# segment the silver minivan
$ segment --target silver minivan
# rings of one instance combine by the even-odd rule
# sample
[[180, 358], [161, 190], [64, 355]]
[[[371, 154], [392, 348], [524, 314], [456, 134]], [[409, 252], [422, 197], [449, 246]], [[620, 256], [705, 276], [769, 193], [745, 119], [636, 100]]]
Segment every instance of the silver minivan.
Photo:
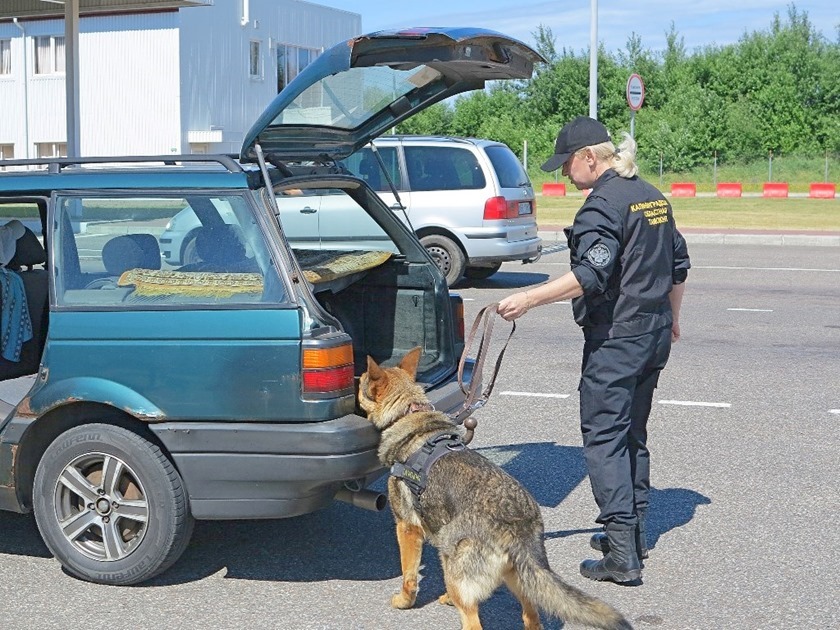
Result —
[[540, 257], [541, 246], [536, 219], [536, 204], [533, 188], [524, 168], [507, 145], [489, 140], [431, 136], [383, 136], [374, 141], [375, 152], [369, 145], [343, 161], [345, 167], [368, 183], [399, 216], [411, 226], [443, 272], [450, 287], [462, 278], [484, 279], [495, 273], [505, 261], [533, 262]]

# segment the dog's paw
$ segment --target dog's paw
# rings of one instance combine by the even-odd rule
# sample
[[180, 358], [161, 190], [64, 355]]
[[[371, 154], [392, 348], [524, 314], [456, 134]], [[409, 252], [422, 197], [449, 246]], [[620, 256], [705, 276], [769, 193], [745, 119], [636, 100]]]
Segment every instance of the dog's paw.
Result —
[[398, 609], [407, 609], [412, 608], [416, 600], [416, 593], [412, 594], [407, 593], [403, 591], [394, 595], [391, 600], [392, 607]]
[[443, 605], [447, 605], [451, 606], [454, 605], [451, 600], [448, 594], [449, 593], [445, 593], [438, 598], [438, 603]]

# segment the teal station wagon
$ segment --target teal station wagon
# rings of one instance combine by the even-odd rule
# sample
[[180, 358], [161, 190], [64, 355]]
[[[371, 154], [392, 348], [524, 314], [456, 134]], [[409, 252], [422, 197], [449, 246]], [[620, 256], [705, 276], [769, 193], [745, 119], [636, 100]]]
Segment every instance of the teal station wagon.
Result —
[[[378, 436], [355, 406], [355, 385], [369, 355], [386, 364], [418, 344], [424, 349], [418, 376], [438, 409], [452, 412], [465, 402], [455, 374], [464, 345], [462, 304], [416, 237], [364, 182], [344, 171], [339, 162], [395, 124], [428, 105], [491, 80], [529, 77], [539, 56], [524, 44], [494, 32], [470, 29], [417, 29], [358, 37], [326, 52], [280, 93], [248, 135], [238, 160], [224, 155], [79, 158], [0, 162], [0, 205], [6, 215], [32, 219], [15, 244], [15, 255], [0, 271], [4, 320], [11, 335], [3, 338], [0, 380], [23, 378], [30, 387], [16, 404], [0, 406], [0, 509], [33, 513], [45, 543], [68, 572], [88, 581], [124, 585], [146, 581], [172, 565], [188, 545], [194, 519], [288, 518], [324, 507], [337, 498], [380, 510], [385, 498], [365, 487], [383, 473], [376, 457]], [[189, 260], [165, 255], [166, 234], [176, 216], [187, 211], [198, 224]], [[342, 219], [318, 223], [318, 210], [324, 202]]]

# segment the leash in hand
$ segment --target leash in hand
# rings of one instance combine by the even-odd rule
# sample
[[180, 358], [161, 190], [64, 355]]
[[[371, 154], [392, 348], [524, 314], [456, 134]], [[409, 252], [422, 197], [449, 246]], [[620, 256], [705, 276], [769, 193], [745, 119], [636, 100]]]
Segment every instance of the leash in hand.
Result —
[[[490, 344], [494, 324], [497, 314], [498, 302], [487, 305], [481, 309], [475, 319], [467, 339], [458, 367], [458, 382], [462, 392], [467, 396], [464, 403], [458, 411], [450, 416], [456, 424], [463, 424], [466, 430], [463, 443], [468, 444], [472, 439], [478, 421], [470, 414], [484, 406], [493, 389], [500, 366], [509, 342], [516, 328], [516, 323], [512, 322], [511, 330], [501, 350], [498, 355], [487, 387], [479, 394], [482, 378], [482, 373], [486, 357]], [[479, 328], [483, 328], [481, 334], [468, 389], [464, 384], [463, 376], [466, 360]]]

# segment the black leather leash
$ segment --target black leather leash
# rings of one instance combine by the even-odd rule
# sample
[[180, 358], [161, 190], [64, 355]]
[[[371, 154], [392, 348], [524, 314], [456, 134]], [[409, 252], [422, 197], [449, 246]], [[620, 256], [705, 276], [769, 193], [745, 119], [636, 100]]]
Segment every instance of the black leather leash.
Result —
[[[458, 366], [458, 383], [466, 398], [462, 406], [457, 412], [450, 414], [450, 418], [457, 424], [463, 424], [466, 430], [463, 442], [467, 444], [472, 440], [477, 423], [476, 419], [470, 414], [484, 406], [492, 391], [504, 355], [509, 342], [516, 328], [515, 322], [511, 322], [512, 326], [509, 334], [502, 348], [497, 357], [490, 380], [486, 388], [479, 394], [486, 355], [490, 345], [494, 322], [496, 318], [498, 303], [492, 303], [481, 309], [476, 317], [469, 334]], [[468, 387], [464, 386], [463, 377], [464, 367], [469, 352], [473, 345], [476, 333], [483, 326], [470, 382]]]

